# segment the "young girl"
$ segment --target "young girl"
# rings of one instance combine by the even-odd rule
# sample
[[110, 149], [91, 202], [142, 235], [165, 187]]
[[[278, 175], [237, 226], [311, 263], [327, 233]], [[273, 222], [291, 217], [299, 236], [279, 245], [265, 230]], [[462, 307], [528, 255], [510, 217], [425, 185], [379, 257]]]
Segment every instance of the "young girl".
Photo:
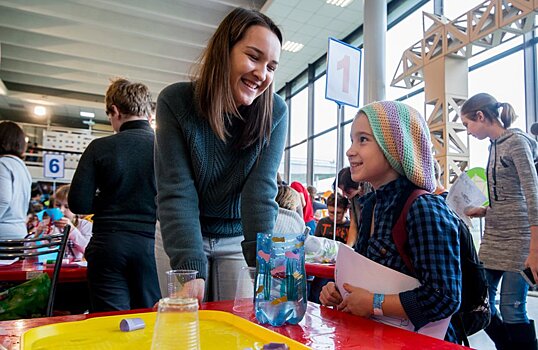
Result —
[[63, 214], [62, 218], [54, 222], [54, 225], [58, 230], [63, 231], [66, 225], [72, 226], [71, 227], [66, 249], [66, 255], [71, 254], [75, 260], [80, 260], [84, 257], [84, 252], [92, 236], [92, 229], [93, 225], [90, 221], [80, 218], [70, 211], [68, 204], [68, 196], [70, 185], [63, 185], [57, 189], [54, 195], [54, 203], [55, 207], [59, 208]]
[[225, 17], [211, 38], [198, 66], [199, 72], [193, 81], [173, 84], [163, 90], [157, 100], [155, 159], [155, 166], [158, 191], [158, 213], [164, 247], [174, 269], [192, 269], [198, 271], [198, 279], [193, 282], [197, 298], [203, 299], [206, 287], [209, 294], [207, 300], [225, 300], [234, 298], [237, 278], [242, 266], [256, 264], [256, 237], [259, 232], [272, 233], [279, 207], [274, 199], [277, 193], [276, 177], [287, 134], [287, 108], [285, 102], [273, 92], [273, 80], [280, 56], [282, 37], [281, 32], [272, 20], [258, 11], [236, 8]]
[[[392, 238], [392, 229], [396, 219], [398, 203], [405, 202], [411, 190], [418, 187], [431, 192], [435, 187], [429, 130], [425, 121], [415, 109], [399, 102], [383, 101], [370, 104], [360, 109], [352, 125], [351, 134], [352, 144], [347, 152], [353, 181], [368, 181], [376, 192], [367, 194], [359, 230], [359, 237], [356, 248], [359, 253], [376, 262], [412, 276], [399, 254]], [[410, 319], [416, 331], [428, 323], [446, 318], [456, 312], [460, 304], [461, 278], [459, 254], [458, 221], [440, 196], [426, 194], [417, 198], [410, 207], [406, 220], [410, 258], [415, 270], [414, 276], [420, 281], [420, 287], [397, 294], [383, 295], [347, 284], [343, 286], [349, 294], [343, 298], [333, 282], [323, 288], [320, 298], [322, 303], [359, 316], [384, 315]], [[449, 325], [446, 340], [456, 341], [454, 331]]]
[[[498, 103], [494, 97], [488, 94], [480, 93], [468, 99], [463, 105], [460, 112], [463, 123], [469, 134], [481, 140], [489, 137], [490, 143], [489, 158], [487, 168], [487, 177], [489, 196], [489, 207], [468, 208], [466, 214], [472, 217], [485, 217], [485, 229], [479, 252], [480, 259], [484, 264], [488, 281], [492, 319], [485, 331], [495, 343], [497, 349], [537, 349], [537, 342], [533, 320], [528, 319], [526, 309], [526, 299], [528, 286], [519, 272], [527, 266], [531, 268], [536, 281], [538, 268], [538, 180], [534, 163], [538, 158], [538, 147], [533, 139], [519, 129], [508, 129], [516, 117], [513, 107], [507, 103]], [[495, 304], [495, 296], [502, 276], [500, 307], [500, 316]]]

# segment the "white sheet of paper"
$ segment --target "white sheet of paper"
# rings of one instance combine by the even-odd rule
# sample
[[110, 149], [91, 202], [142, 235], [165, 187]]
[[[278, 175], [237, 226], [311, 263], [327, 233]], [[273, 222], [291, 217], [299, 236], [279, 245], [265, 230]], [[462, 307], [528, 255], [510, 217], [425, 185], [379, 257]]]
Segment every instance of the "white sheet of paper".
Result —
[[[351, 248], [344, 245], [338, 253], [335, 269], [335, 275], [336, 285], [344, 298], [348, 293], [343, 288], [344, 283], [363, 288], [373, 293], [390, 294], [397, 294], [401, 292], [414, 289], [421, 285], [418, 280], [409, 276], [375, 262], [357, 253]], [[426, 335], [440, 339], [444, 339], [450, 320], [450, 317], [427, 324], [418, 330], [418, 333]], [[382, 317], [373, 316], [372, 318], [383, 323], [414, 332], [414, 325], [407, 319], [403, 319], [395, 317], [382, 316]]]
[[0, 259], [0, 266], [7, 266], [12, 264], [18, 261], [19, 259], [19, 257], [15, 257], [17, 258], [9, 259]]
[[471, 219], [466, 215], [464, 214], [464, 210], [469, 207], [480, 207], [487, 199], [486, 197], [469, 177], [466, 173], [462, 173], [456, 180], [450, 189], [446, 202], [453, 211], [470, 227], [472, 227]]

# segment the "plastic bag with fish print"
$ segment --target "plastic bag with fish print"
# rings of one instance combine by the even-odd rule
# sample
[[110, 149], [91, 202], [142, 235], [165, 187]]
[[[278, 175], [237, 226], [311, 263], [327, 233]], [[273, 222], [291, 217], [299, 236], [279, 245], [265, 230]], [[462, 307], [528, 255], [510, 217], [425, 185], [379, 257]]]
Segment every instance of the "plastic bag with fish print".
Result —
[[265, 234], [259, 233], [257, 237], [257, 271], [255, 291], [255, 311], [257, 320], [262, 324], [269, 324], [273, 326], [280, 326], [286, 323], [293, 324], [299, 323], [304, 316], [307, 304], [306, 289], [304, 244], [305, 238], [305, 233], [293, 234]]

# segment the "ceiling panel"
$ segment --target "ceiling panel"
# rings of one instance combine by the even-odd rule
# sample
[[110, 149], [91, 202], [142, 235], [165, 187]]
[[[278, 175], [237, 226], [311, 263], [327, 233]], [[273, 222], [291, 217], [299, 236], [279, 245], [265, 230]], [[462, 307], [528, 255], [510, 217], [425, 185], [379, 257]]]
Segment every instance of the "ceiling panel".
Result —
[[362, 0], [355, 0], [345, 9], [326, 4], [325, 0], [76, 0], [0, 0], [0, 88], [2, 81], [7, 88], [7, 96], [0, 95], [0, 119], [14, 119], [27, 118], [29, 122], [38, 122], [30, 111], [37, 102], [50, 107], [49, 115], [53, 124], [65, 123], [85, 127], [79, 115], [81, 109], [96, 112], [96, 122], [108, 123], [103, 107], [104, 93], [112, 77], [121, 76], [148, 84], [155, 99], [163, 87], [175, 82], [188, 80], [194, 64], [206, 45], [207, 41], [225, 15], [238, 6], [259, 9], [273, 19], [282, 28], [285, 39], [303, 43], [306, 48], [296, 53], [283, 52], [275, 81], [277, 90], [325, 53], [328, 36], [343, 38], [362, 23]]

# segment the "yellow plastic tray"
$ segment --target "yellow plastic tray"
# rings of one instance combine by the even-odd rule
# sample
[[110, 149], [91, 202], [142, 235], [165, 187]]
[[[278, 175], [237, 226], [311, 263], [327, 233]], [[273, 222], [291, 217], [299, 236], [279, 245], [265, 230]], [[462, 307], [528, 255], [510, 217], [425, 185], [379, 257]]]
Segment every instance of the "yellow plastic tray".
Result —
[[[117, 350], [150, 349], [156, 316], [155, 312], [101, 317], [78, 321], [53, 324], [39, 327], [26, 331], [21, 338], [21, 350], [31, 350], [59, 349], [66, 350], [98, 350], [112, 349]], [[290, 349], [311, 349], [305, 345], [232, 314], [220, 311], [199, 310], [201, 342], [201, 349], [257, 349], [270, 342], [286, 343]], [[143, 319], [146, 325], [144, 329], [127, 332], [120, 331], [119, 324], [122, 319], [135, 317]]]

